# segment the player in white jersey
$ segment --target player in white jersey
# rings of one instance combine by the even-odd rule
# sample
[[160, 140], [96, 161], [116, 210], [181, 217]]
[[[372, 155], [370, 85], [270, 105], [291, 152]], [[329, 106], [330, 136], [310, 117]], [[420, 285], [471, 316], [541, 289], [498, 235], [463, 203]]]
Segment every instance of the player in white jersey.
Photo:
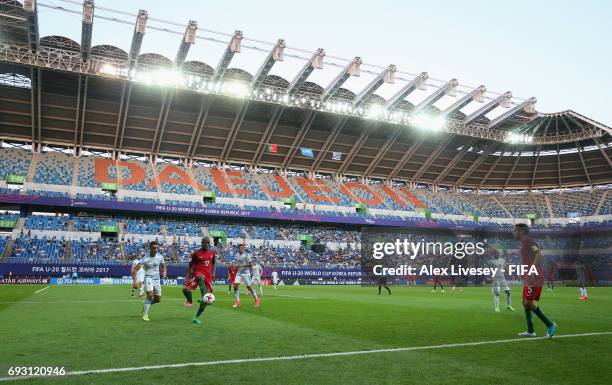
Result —
[[271, 275], [274, 291], [278, 291], [277, 290], [279, 279], [279, 277], [277, 272], [274, 268], [271, 274]]
[[492, 267], [497, 268], [496, 274], [492, 277], [492, 291], [494, 295], [494, 308], [495, 312], [500, 312], [499, 305], [499, 301], [500, 291], [503, 290], [506, 296], [506, 310], [515, 310], [511, 304], [511, 292], [505, 277], [504, 272], [506, 269], [506, 262], [500, 255], [498, 250], [494, 248], [490, 248], [490, 254], [493, 258], [489, 262]]
[[234, 262], [237, 265], [238, 269], [234, 282], [234, 297], [235, 301], [232, 307], [236, 308], [240, 307], [239, 288], [242, 281], [246, 286], [248, 291], [252, 294], [255, 301], [255, 307], [259, 307], [260, 301], [255, 291], [251, 285], [251, 278], [252, 258], [246, 251], [246, 246], [240, 243], [238, 253], [235, 255]]
[[252, 278], [251, 280], [254, 286], [255, 282], [259, 287], [260, 291], [260, 295], [263, 295], [263, 287], [262, 283], [261, 276], [263, 272], [263, 269], [259, 262], [255, 260], [252, 264], [252, 268], [251, 272], [252, 274]]
[[139, 289], [139, 297], [143, 297], [144, 295], [144, 281], [145, 273], [144, 269], [139, 269], [135, 271], [136, 266], [138, 266], [140, 262], [141, 261], [137, 258], [133, 260], [132, 265], [132, 275], [134, 278], [134, 273], [136, 273], [135, 277], [136, 279], [136, 284], [132, 286], [131, 296], [134, 297], [137, 289]]
[[149, 321], [148, 313], [151, 305], [160, 302], [162, 293], [161, 291], [160, 268], [162, 269], [161, 275], [165, 280], [167, 271], [163, 256], [158, 251], [158, 243], [153, 240], [150, 244], [149, 254], [140, 259], [139, 263], [133, 268], [132, 275], [135, 286], [136, 284], [136, 274], [140, 269], [144, 269], [145, 276], [144, 279], [144, 285], [146, 289], [147, 295], [146, 299], [144, 300], [143, 313], [143, 321]]

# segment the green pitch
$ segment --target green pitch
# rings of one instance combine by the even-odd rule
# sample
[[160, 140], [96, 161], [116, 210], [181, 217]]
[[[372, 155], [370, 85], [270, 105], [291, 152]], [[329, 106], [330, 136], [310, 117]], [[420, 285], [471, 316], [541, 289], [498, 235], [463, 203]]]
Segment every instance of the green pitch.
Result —
[[[152, 306], [148, 324], [141, 320], [142, 300], [130, 297], [128, 286], [54, 286], [35, 294], [43, 286], [0, 286], [0, 377], [6, 377], [9, 366], [61, 366], [69, 372], [75, 371], [273, 357], [407, 347], [419, 347], [511, 339], [525, 329], [524, 315], [520, 308], [520, 289], [513, 288], [515, 312], [494, 313], [490, 288], [467, 288], [465, 292], [430, 293], [430, 287], [394, 288], [393, 296], [377, 295], [376, 288], [346, 287], [283, 287], [276, 293], [267, 287], [260, 309], [255, 309], [251, 298], [241, 294], [242, 308], [231, 309], [232, 299], [222, 286], [216, 289], [217, 302], [204, 313], [202, 326], [190, 323], [196, 309], [184, 308], [180, 287], [164, 287], [163, 303]], [[608, 383], [612, 377], [612, 334], [498, 343], [328, 357], [316, 357], [256, 362], [217, 363], [209, 366], [193, 366], [19, 380], [19, 384], [363, 384], [427, 383], [530, 384]], [[595, 332], [612, 332], [612, 288], [590, 288], [588, 301], [579, 301], [577, 288], [558, 288], [552, 293], [544, 291], [541, 306], [548, 316], [559, 324], [558, 336]], [[545, 335], [544, 325], [534, 317], [537, 335]]]

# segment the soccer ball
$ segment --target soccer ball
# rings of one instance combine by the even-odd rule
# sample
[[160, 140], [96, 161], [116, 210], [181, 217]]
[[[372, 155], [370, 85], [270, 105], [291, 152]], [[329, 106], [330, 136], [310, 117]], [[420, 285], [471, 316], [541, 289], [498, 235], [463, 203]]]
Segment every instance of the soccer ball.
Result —
[[203, 297], [204, 301], [208, 304], [213, 304], [215, 302], [215, 298], [214, 294], [210, 293], [206, 293]]

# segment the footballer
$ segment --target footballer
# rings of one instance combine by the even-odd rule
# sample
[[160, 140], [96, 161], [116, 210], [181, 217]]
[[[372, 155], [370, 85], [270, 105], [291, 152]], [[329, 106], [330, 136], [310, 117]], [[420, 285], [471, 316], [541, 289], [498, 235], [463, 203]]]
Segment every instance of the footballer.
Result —
[[520, 253], [523, 265], [531, 267], [535, 267], [538, 274], [532, 275], [527, 273], [524, 277], [524, 284], [522, 296], [524, 309], [527, 323], [527, 331], [518, 334], [519, 336], [528, 337], [535, 337], [536, 335], [532, 318], [533, 313], [547, 326], [547, 337], [552, 338], [556, 331], [557, 327], [556, 323], [548, 319], [541, 309], [535, 302], [540, 300], [544, 278], [542, 269], [540, 264], [543, 258], [538, 246], [534, 240], [529, 234], [529, 228], [525, 223], [516, 224], [513, 230], [513, 237], [520, 242]]
[[149, 254], [140, 259], [137, 265], [133, 267], [132, 272], [133, 286], [137, 286], [137, 273], [142, 267], [144, 270], [144, 287], [145, 285], [147, 295], [144, 301], [142, 319], [145, 321], [149, 321], [149, 310], [151, 305], [161, 302], [162, 290], [161, 291], [160, 266], [162, 270], [161, 277], [165, 279], [166, 278], [167, 270], [163, 256], [158, 251], [159, 247], [157, 242], [153, 241], [149, 245]]
[[135, 270], [136, 266], [138, 266], [141, 261], [137, 258], [132, 261], [132, 273], [133, 281], [135, 277], [136, 284], [133, 285], [131, 292], [131, 296], [134, 297], [137, 289], [139, 291], [139, 297], [143, 298], [144, 294], [144, 280], [145, 274], [144, 269]]
[[240, 243], [238, 251], [234, 259], [238, 269], [237, 274], [234, 280], [234, 303], [232, 307], [236, 308], [240, 307], [239, 287], [242, 281], [246, 285], [247, 289], [253, 296], [255, 303], [255, 307], [259, 307], [260, 303], [260, 300], [251, 285], [251, 277], [252, 259], [246, 251], [246, 246]]
[[505, 292], [505, 300], [506, 310], [514, 311], [515, 310], [512, 306], [511, 301], [511, 291], [504, 274], [506, 267], [505, 259], [500, 254], [497, 248], [491, 247], [489, 249], [489, 253], [492, 258], [489, 263], [492, 267], [497, 269], [495, 274], [492, 278], [492, 290], [494, 297], [494, 312], [500, 312], [500, 291]]
[[195, 251], [191, 255], [191, 260], [188, 266], [187, 277], [183, 287], [183, 293], [186, 298], [186, 306], [191, 307], [192, 301], [192, 295], [191, 291], [199, 288], [202, 296], [199, 300], [199, 307], [192, 321], [194, 324], [202, 324], [200, 317], [208, 304], [204, 298], [205, 294], [213, 292], [212, 283], [214, 278], [216, 263], [216, 250], [211, 248], [211, 242], [209, 236], [204, 236], [201, 242], [201, 248]]

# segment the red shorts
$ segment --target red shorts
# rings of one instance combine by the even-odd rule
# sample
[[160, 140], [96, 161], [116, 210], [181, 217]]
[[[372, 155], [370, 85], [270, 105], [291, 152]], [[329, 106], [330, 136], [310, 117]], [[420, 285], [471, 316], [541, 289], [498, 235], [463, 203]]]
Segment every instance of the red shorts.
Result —
[[542, 288], [541, 286], [534, 286], [524, 285], [522, 295], [523, 300], [534, 300], [539, 301], [541, 296]]
[[[186, 289], [191, 290], [195, 290], [199, 287], [198, 278], [197, 276], [196, 276], [186, 280], [185, 279], [183, 287]], [[212, 284], [211, 279], [204, 277], [206, 276], [201, 276], [204, 278], [206, 288], [206, 292], [210, 293], [213, 292]]]
[[230, 274], [229, 277], [229, 284], [233, 284], [235, 280], [237, 273], [233, 274]]
[[433, 279], [434, 283], [441, 283], [441, 279], [440, 276], [435, 275]]

